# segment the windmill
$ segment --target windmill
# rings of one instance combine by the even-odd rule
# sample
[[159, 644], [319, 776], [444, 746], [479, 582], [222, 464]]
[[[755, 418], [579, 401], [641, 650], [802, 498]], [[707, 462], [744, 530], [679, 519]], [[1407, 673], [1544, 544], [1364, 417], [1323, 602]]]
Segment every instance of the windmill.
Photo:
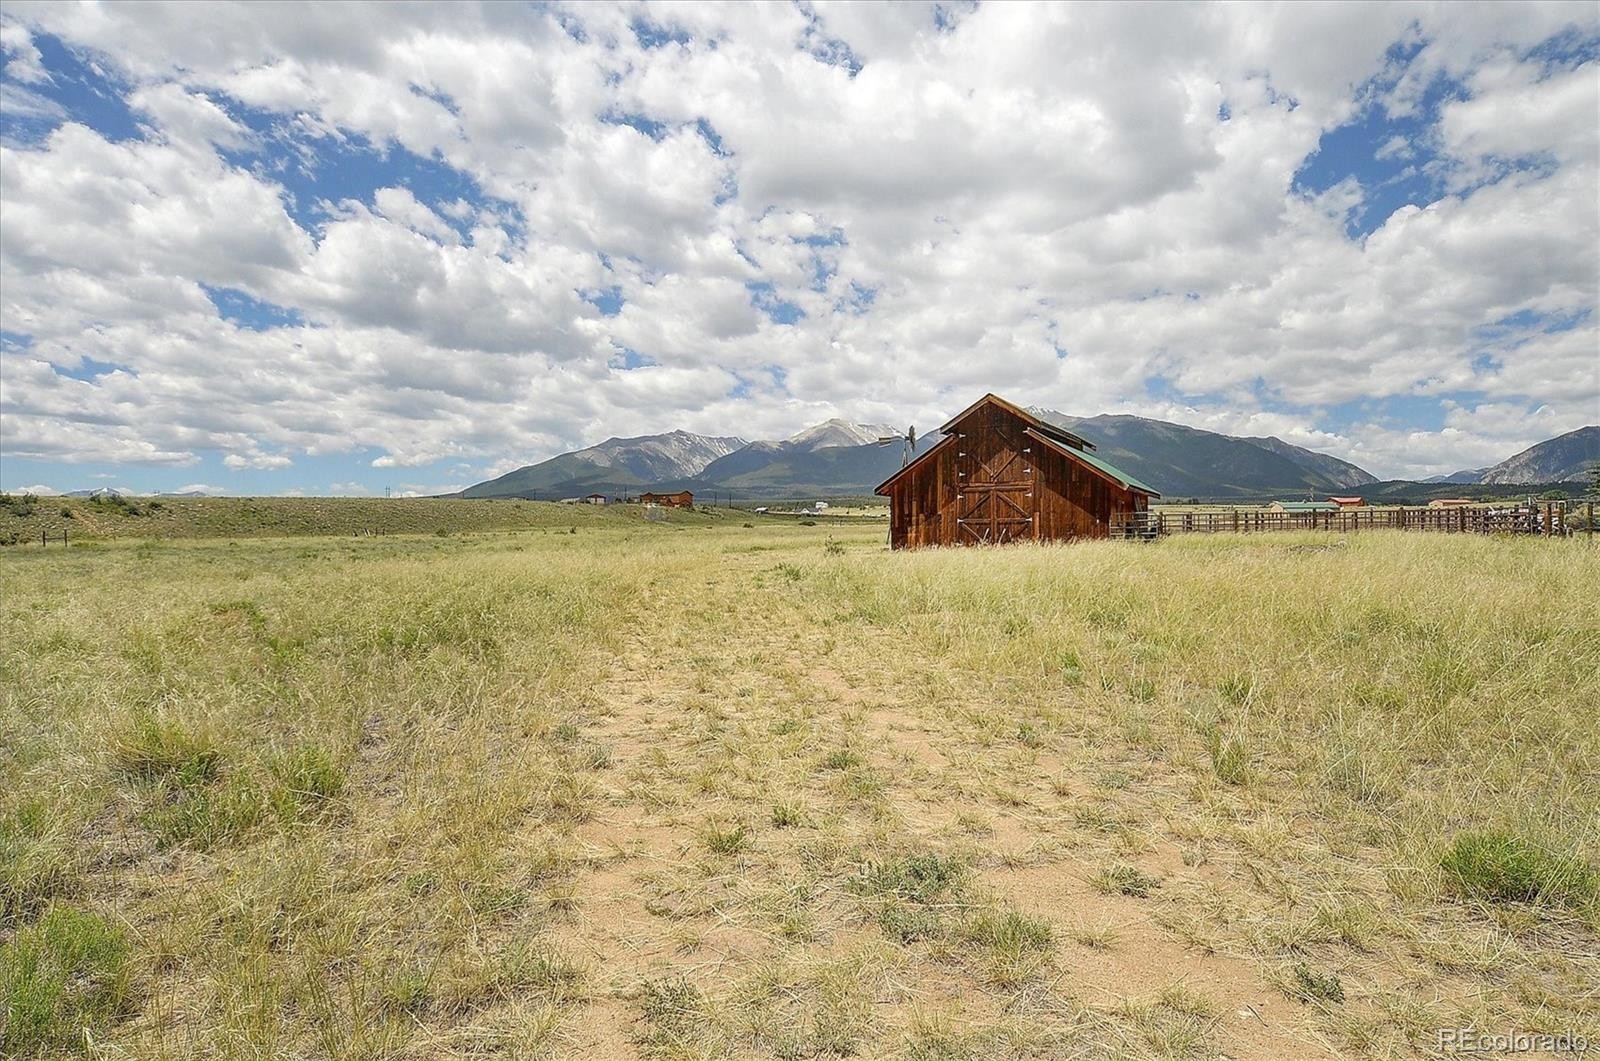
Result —
[[892, 445], [898, 442], [902, 444], [902, 468], [909, 464], [914, 454], [916, 439], [915, 427], [910, 425], [904, 435], [884, 436], [878, 438], [875, 443], [880, 446]]

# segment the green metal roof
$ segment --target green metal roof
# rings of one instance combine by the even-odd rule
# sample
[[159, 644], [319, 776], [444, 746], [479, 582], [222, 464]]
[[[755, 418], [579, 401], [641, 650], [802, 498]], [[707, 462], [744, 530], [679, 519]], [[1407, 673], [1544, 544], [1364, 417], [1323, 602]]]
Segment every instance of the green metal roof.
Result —
[[1087, 451], [1074, 448], [1070, 451], [1072, 456], [1096, 468], [1131, 488], [1159, 497], [1159, 492], [1146, 484], [1122, 471], [1103, 459]]
[[1285, 512], [1302, 512], [1337, 511], [1340, 506], [1331, 502], [1310, 502], [1283, 501], [1274, 503]]

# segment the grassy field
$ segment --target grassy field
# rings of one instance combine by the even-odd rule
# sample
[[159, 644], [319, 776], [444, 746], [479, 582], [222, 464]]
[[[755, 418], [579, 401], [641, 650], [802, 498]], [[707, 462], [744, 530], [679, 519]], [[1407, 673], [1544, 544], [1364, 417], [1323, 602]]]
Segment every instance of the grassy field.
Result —
[[705, 516], [664, 525], [569, 509], [560, 525], [477, 535], [123, 543], [0, 552], [0, 1053], [121, 1057], [1208, 1057], [1430, 1056], [1438, 1028], [1595, 1034], [1600, 1028], [1600, 554], [1591, 543], [1372, 532], [887, 554], [878, 526], [749, 525]]
[[[40, 545], [41, 531], [49, 543], [60, 545], [64, 533], [70, 542], [133, 539], [262, 538], [297, 536], [367, 536], [471, 533], [497, 530], [568, 529], [572, 527], [619, 527], [643, 520], [639, 506], [596, 506], [513, 500], [398, 498], [110, 498], [101, 499], [0, 495], [0, 545]], [[695, 514], [675, 509], [667, 515], [679, 523], [758, 518], [724, 509], [709, 509]]]

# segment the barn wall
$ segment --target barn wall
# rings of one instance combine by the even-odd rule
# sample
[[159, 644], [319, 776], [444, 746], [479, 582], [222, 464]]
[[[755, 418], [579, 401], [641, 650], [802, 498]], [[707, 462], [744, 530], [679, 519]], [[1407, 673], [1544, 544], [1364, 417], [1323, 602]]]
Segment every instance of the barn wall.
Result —
[[953, 536], [955, 517], [956, 448], [954, 437], [947, 437], [926, 457], [921, 465], [891, 485], [891, 541], [894, 548], [912, 548], [950, 543]]
[[[982, 524], [982, 501], [999, 513], [997, 493], [1005, 493], [1012, 506], [1022, 505], [1032, 523], [1021, 523], [1022, 516], [1014, 506], [1003, 510], [1012, 518], [1003, 535], [1040, 540], [1107, 537], [1112, 521], [1148, 507], [1147, 495], [1121, 487], [1082, 463], [1023, 433], [1028, 424], [999, 406], [986, 403], [955, 424], [937, 447], [887, 488], [891, 506], [891, 545], [896, 548], [975, 543], [972, 527]], [[1000, 487], [985, 496], [965, 485], [976, 482]], [[957, 501], [958, 491], [964, 491], [965, 500]]]

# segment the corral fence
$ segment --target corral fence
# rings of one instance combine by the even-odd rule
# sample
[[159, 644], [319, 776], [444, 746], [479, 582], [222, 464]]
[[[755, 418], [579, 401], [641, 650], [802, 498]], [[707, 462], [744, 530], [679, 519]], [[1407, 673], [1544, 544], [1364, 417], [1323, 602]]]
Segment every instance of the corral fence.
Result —
[[1113, 538], [1145, 540], [1181, 533], [1257, 533], [1312, 530], [1346, 532], [1374, 529], [1390, 529], [1458, 533], [1566, 536], [1575, 533], [1595, 534], [1597, 502], [1585, 501], [1570, 509], [1565, 501], [1543, 501], [1531, 504], [1445, 507], [1366, 507], [1304, 512], [1233, 508], [1225, 510], [1185, 511], [1159, 510], [1127, 514], [1111, 522], [1110, 533]]

